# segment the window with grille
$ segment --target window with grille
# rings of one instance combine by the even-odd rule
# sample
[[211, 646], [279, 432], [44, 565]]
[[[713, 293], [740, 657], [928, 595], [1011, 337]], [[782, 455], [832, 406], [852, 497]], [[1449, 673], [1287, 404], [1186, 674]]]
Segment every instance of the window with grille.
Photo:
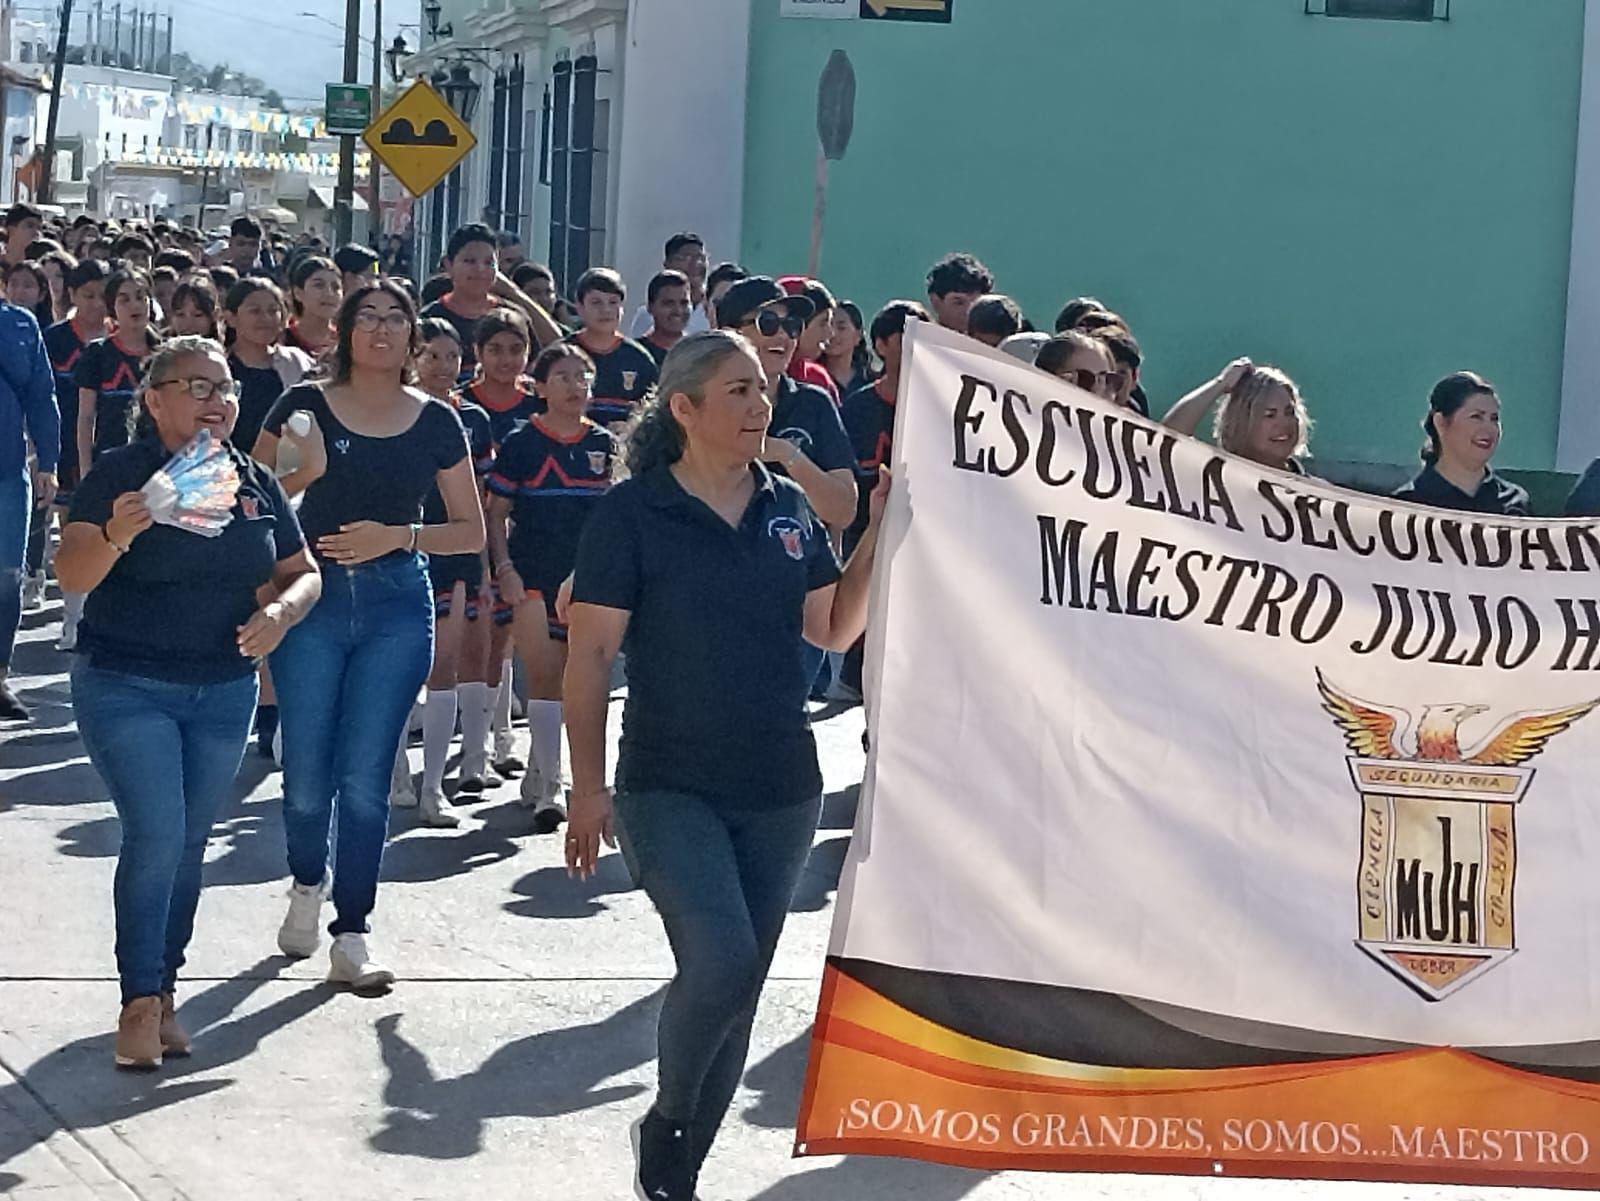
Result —
[[1308, 13], [1333, 17], [1419, 21], [1449, 20], [1450, 0], [1306, 0], [1306, 9]]
[[596, 56], [586, 55], [571, 61], [558, 62], [553, 69], [546, 127], [550, 189], [549, 261], [559, 292], [566, 293], [584, 270], [593, 265], [593, 254], [604, 246], [609, 114], [609, 101], [596, 101], [598, 66]]

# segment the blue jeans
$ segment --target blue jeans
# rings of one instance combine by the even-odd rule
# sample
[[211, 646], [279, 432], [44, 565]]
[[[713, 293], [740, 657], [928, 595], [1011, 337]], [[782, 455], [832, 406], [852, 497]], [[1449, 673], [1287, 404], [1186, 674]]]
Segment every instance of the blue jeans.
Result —
[[21, 594], [32, 510], [32, 486], [30, 476], [25, 472], [16, 476], [0, 480], [0, 669], [9, 668], [21, 617]]
[[173, 990], [191, 936], [201, 887], [202, 862], [208, 835], [240, 765], [258, 692], [255, 674], [218, 684], [184, 685], [95, 668], [80, 655], [71, 672], [72, 696], [79, 733], [90, 757], [108, 787], [121, 822], [121, 843], [114, 881], [116, 955], [123, 1002]]
[[412, 556], [347, 567], [324, 563], [321, 599], [271, 656], [272, 677], [277, 690], [283, 746], [284, 811], [289, 867], [297, 884], [314, 885], [324, 881], [329, 861], [330, 827], [334, 830], [332, 899], [336, 910], [330, 933], [365, 932], [374, 905], [388, 823], [391, 768], [409, 712], [432, 664], [433, 602], [422, 559]]
[[744, 1070], [757, 1005], [799, 876], [811, 848], [820, 812], [820, 798], [777, 809], [736, 812], [680, 792], [618, 794], [615, 809], [620, 842], [630, 870], [661, 915], [678, 969], [664, 999], [658, 1024], [658, 1113], [690, 1127], [691, 1148], [697, 1163], [704, 1161]]

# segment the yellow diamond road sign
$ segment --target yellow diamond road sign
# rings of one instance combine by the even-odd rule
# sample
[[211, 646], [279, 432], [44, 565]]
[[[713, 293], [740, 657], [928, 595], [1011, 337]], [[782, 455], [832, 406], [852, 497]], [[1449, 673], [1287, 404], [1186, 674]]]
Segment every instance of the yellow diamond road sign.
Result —
[[361, 136], [373, 152], [413, 196], [420, 197], [434, 187], [477, 143], [474, 135], [430, 84], [419, 79], [378, 116]]

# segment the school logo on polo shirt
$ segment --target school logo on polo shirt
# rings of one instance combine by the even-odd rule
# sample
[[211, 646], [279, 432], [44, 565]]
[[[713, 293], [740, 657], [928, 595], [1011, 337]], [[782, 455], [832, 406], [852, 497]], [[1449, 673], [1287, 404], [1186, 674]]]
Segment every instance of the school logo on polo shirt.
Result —
[[625, 370], [621, 372], [622, 385], [624, 389], [631, 392], [635, 387], [637, 378], [637, 371]]
[[1359, 948], [1428, 1001], [1439, 1002], [1517, 951], [1513, 896], [1519, 868], [1515, 818], [1536, 771], [1523, 765], [1541, 753], [1548, 741], [1600, 705], [1598, 699], [1554, 710], [1511, 714], [1463, 747], [1460, 727], [1486, 712], [1486, 706], [1456, 702], [1424, 705], [1418, 714], [1344, 693], [1318, 672], [1323, 709], [1333, 718], [1353, 753], [1346, 760], [1362, 806], [1359, 868], [1355, 881]]
[[246, 520], [256, 520], [260, 515], [260, 506], [257, 497], [240, 491], [239, 500], [242, 514]]
[[804, 529], [797, 519], [787, 516], [779, 516], [771, 519], [768, 524], [768, 535], [777, 538], [790, 558], [799, 561], [804, 557]]
[[788, 427], [783, 429], [769, 432], [769, 436], [789, 442], [804, 452], [808, 452], [813, 440], [809, 431], [799, 427]]
[[594, 475], [603, 475], [606, 469], [609, 453], [603, 450], [592, 450], [587, 452], [590, 469]]

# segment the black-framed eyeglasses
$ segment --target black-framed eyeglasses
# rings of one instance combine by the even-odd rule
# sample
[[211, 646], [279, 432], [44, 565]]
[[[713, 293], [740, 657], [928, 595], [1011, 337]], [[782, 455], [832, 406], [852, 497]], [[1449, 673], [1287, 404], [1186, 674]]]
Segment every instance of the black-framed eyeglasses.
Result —
[[224, 400], [236, 400], [240, 388], [235, 380], [218, 381], [202, 377], [195, 377], [185, 379], [171, 379], [152, 385], [157, 389], [167, 388], [175, 384], [181, 386], [184, 392], [196, 401], [206, 401], [217, 395]]
[[762, 308], [745, 325], [754, 325], [763, 337], [770, 337], [782, 331], [792, 338], [798, 338], [804, 327], [804, 321], [798, 316], [771, 308]]
[[395, 309], [382, 313], [372, 309], [361, 309], [355, 314], [353, 322], [354, 328], [366, 333], [376, 332], [380, 326], [390, 333], [399, 333], [412, 328], [412, 318], [402, 310]]

